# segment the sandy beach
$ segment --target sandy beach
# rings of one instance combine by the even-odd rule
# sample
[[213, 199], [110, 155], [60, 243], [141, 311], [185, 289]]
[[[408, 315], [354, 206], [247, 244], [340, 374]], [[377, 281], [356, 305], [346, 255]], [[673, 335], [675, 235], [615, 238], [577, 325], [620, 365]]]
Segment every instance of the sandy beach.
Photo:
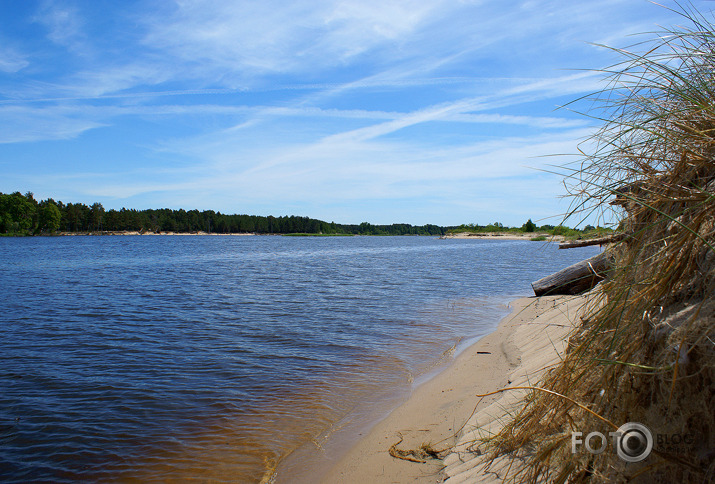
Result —
[[[326, 483], [391, 483], [414, 482], [422, 483], [455, 482], [498, 482], [502, 474], [497, 462], [487, 471], [482, 460], [477, 454], [475, 444], [479, 436], [498, 428], [503, 415], [515, 408], [523, 394], [521, 390], [506, 391], [483, 399], [476, 396], [502, 389], [534, 383], [547, 368], [557, 363], [564, 350], [568, 336], [578, 318], [586, 299], [578, 296], [547, 296], [539, 298], [522, 298], [511, 303], [512, 313], [501, 321], [497, 329], [464, 351], [442, 373], [415, 389], [409, 399], [380, 422], [325, 474], [319, 477]], [[423, 444], [430, 444], [433, 449], [440, 452], [441, 459], [421, 457], [407, 453]], [[392, 446], [393, 452], [421, 462], [400, 459], [389, 455]]]
[[562, 235], [554, 236], [548, 233], [539, 233], [541, 232], [527, 233], [499, 232], [474, 233], [472, 232], [462, 232], [439, 237], [442, 239], [467, 239], [478, 240], [482, 239], [503, 240], [530, 240], [534, 238], [539, 238], [543, 237], [546, 241], [560, 242], [566, 239]]

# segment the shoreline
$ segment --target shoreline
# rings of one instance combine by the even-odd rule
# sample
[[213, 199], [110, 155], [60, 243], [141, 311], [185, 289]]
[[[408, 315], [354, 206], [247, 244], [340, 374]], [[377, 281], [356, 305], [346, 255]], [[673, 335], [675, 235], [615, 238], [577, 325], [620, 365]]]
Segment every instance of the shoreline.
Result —
[[189, 236], [193, 235], [206, 236], [253, 236], [257, 234], [253, 233], [211, 233], [202, 231], [188, 232], [160, 231], [158, 232], [148, 231], [101, 231], [97, 232], [61, 232], [57, 234], [51, 234], [48, 236], [132, 236]]
[[140, 231], [132, 230], [130, 231], [96, 231], [66, 232], [27, 234], [0, 234], [0, 237], [14, 237], [18, 238], [33, 237], [50, 237], [99, 236], [248, 236], [287, 237], [420, 237], [443, 238], [443, 236], [434, 235], [416, 234], [388, 235], [390, 234], [365, 234], [343, 233], [328, 234], [318, 233], [271, 233], [239, 232], [223, 233], [199, 231], [186, 232], [164, 231]]
[[560, 235], [556, 236], [546, 233], [520, 233], [504, 232], [476, 233], [464, 232], [455, 234], [439, 235], [417, 235], [413, 234], [393, 235], [360, 234], [346, 233], [331, 234], [313, 233], [267, 233], [245, 232], [223, 233], [200, 231], [183, 232], [173, 231], [148, 231], [127, 230], [123, 231], [91, 231], [73, 232], [59, 231], [55, 233], [23, 234], [0, 234], [1, 236], [14, 237], [63, 237], [86, 236], [217, 236], [282, 236], [305, 237], [382, 237], [387, 236], [410, 237], [431, 237], [443, 240], [457, 239], [482, 240], [486, 239], [499, 240], [531, 240], [551, 242], [561, 242], [567, 239]]
[[[408, 399], [378, 423], [326, 470], [315, 469], [312, 482], [337, 483], [370, 482], [375, 484], [397, 482], [438, 483], [448, 479], [452, 482], [498, 479], [483, 469], [481, 460], [472, 451], [478, 433], [486, 429], [495, 430], [503, 413], [517, 407], [524, 392], [519, 390], [505, 392], [480, 399], [476, 396], [538, 379], [546, 368], [558, 361], [558, 355], [564, 351], [568, 336], [586, 299], [581, 296], [546, 296], [516, 299], [510, 303], [511, 313], [502, 319], [495, 330], [462, 351], [442, 372], [414, 389]], [[428, 442], [444, 459], [427, 458], [423, 464], [390, 456], [390, 448], [398, 453], [415, 449]], [[277, 483], [285, 482], [279, 466], [274, 478]]]
[[485, 232], [481, 233], [465, 232], [461, 232], [462, 233], [444, 235], [438, 238], [445, 240], [454, 239], [469, 239], [474, 240], [487, 239], [510, 240], [527, 240], [538, 239], [538, 241], [560, 242], [566, 239], [564, 236], [560, 235], [555, 236], [544, 232], [521, 233], [505, 232]]

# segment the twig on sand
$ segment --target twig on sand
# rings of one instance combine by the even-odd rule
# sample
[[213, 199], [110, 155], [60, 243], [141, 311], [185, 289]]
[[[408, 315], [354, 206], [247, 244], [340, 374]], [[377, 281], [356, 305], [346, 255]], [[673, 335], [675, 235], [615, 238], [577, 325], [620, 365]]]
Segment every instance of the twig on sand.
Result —
[[416, 463], [426, 463], [428, 458], [441, 459], [443, 454], [449, 449], [440, 450], [436, 450], [429, 444], [421, 444], [418, 449], [404, 450], [398, 449], [397, 446], [405, 440], [400, 433], [400, 440], [391, 446], [389, 450], [389, 453], [392, 457]]

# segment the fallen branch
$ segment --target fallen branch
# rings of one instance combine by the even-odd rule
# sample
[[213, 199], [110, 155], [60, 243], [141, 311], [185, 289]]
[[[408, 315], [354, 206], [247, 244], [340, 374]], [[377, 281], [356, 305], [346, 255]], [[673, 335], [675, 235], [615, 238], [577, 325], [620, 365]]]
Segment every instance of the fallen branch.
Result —
[[583, 247], [597, 245], [604, 245], [619, 242], [625, 238], [625, 234], [619, 233], [621, 234], [614, 234], [609, 236], [598, 238], [574, 241], [572, 242], [564, 242], [559, 245], [559, 249], [565, 249]]
[[604, 279], [611, 266], [611, 260], [605, 251], [593, 257], [572, 265], [554, 274], [547, 276], [532, 283], [532, 287], [536, 296], [551, 295], [573, 295], [581, 293], [592, 288], [599, 282]]

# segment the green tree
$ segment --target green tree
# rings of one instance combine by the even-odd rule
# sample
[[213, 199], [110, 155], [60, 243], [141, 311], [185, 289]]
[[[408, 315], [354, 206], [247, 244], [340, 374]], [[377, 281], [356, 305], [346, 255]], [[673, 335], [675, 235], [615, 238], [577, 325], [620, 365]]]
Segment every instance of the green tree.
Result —
[[38, 230], [42, 232], [56, 232], [60, 227], [61, 215], [60, 209], [52, 202], [47, 202], [39, 211], [39, 217]]
[[522, 227], [523, 231], [526, 232], [534, 232], [537, 228], [535, 224], [533, 223], [531, 219], [529, 219]]
[[20, 192], [14, 192], [13, 194], [7, 195], [0, 194], [0, 211], [3, 215], [0, 221], [2, 232], [6, 233], [23, 234], [27, 234], [32, 233], [35, 224], [36, 206], [36, 202], [29, 191], [24, 197]]
[[105, 212], [104, 208], [101, 203], [95, 202], [91, 207], [89, 211], [89, 221], [88, 228], [91, 230], [101, 230], [103, 219]]

